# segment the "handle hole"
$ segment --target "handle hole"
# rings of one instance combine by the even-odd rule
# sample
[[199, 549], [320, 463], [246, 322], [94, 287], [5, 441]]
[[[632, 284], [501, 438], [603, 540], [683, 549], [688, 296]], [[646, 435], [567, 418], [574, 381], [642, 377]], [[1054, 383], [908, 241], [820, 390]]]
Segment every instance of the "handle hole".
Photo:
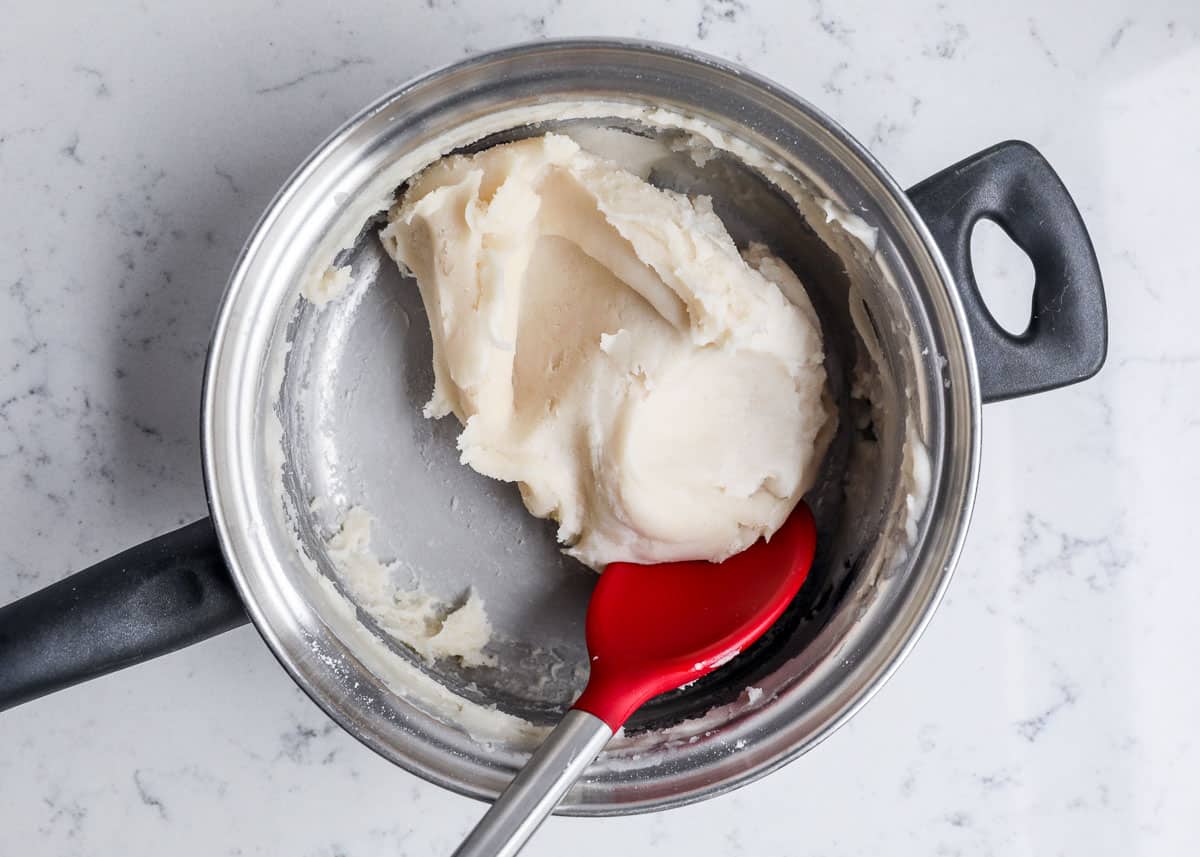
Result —
[[1019, 336], [1028, 329], [1032, 317], [1035, 274], [1033, 265], [1028, 256], [997, 223], [984, 217], [976, 223], [972, 230], [970, 245], [970, 260], [975, 279], [989, 314], [1003, 328], [1011, 334]]

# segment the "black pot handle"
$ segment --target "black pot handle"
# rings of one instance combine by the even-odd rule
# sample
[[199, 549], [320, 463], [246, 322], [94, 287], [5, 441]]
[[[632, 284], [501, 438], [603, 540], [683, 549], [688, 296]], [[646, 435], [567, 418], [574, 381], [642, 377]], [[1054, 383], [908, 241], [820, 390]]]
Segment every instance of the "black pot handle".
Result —
[[[914, 186], [907, 192], [941, 250], [958, 287], [973, 338], [983, 401], [997, 401], [1056, 388], [1091, 378], [1103, 365], [1107, 350], [1107, 322], [1104, 293], [1098, 261], [1080, 213], [1057, 174], [1039, 152], [1026, 142], [1008, 141], [975, 154]], [[996, 222], [1031, 259], [1036, 274], [1030, 326], [1018, 336], [1003, 329], [988, 311], [974, 277], [970, 256], [971, 230], [981, 217]]]
[[247, 622], [241, 600], [226, 569], [212, 523], [207, 518], [127, 550], [0, 609], [0, 711], [63, 688], [178, 649]]

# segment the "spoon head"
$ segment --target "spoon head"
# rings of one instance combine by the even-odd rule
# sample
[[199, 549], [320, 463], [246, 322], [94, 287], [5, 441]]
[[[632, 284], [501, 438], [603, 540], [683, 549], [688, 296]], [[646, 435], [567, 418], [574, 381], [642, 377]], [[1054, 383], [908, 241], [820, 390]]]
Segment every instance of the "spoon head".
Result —
[[745, 551], [719, 563], [697, 561], [644, 565], [617, 562], [606, 567], [588, 605], [586, 634], [591, 666], [588, 686], [574, 706], [602, 718], [615, 730], [648, 698], [694, 681], [727, 662], [759, 638], [783, 612], [806, 578], [815, 552], [815, 527], [811, 511], [801, 502], [769, 542], [760, 540]]

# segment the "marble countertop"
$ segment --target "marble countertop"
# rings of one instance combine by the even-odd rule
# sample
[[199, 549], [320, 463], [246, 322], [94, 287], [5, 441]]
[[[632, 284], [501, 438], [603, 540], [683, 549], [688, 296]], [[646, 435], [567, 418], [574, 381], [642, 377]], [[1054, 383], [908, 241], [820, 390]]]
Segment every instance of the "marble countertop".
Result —
[[[1109, 364], [1096, 380], [1071, 389], [986, 408], [980, 497], [966, 550], [946, 601], [912, 656], [866, 710], [810, 755], [734, 794], [668, 813], [604, 820], [552, 819], [527, 854], [646, 855], [1070, 854], [1175, 855], [1200, 852], [1195, 621], [1200, 585], [1190, 548], [1200, 482], [1200, 366], [1196, 194], [1200, 186], [1200, 8], [1191, 0], [1073, 4], [957, 2], [894, 3], [886, 12], [860, 0], [678, 0], [662, 3], [466, 2], [116, 2], [11, 5], [0, 35], [0, 602], [20, 596], [133, 543], [205, 514], [197, 433], [201, 372], [211, 322], [232, 260], [259, 213], [297, 162], [334, 127], [376, 95], [429, 68], [490, 47], [542, 36], [621, 34], [684, 44], [743, 63], [813, 100], [868, 145], [904, 186], [1000, 139], [1023, 138], [1039, 147], [1060, 172], [1087, 219], [1106, 276], [1111, 323]], [[15, 709], [0, 716], [0, 854], [301, 855], [316, 857], [448, 854], [483, 807], [422, 782], [378, 758], [332, 724], [289, 680], [251, 628]], [[992, 232], [976, 238], [980, 273], [1000, 315], [1011, 316], [1028, 300], [1029, 265]]]

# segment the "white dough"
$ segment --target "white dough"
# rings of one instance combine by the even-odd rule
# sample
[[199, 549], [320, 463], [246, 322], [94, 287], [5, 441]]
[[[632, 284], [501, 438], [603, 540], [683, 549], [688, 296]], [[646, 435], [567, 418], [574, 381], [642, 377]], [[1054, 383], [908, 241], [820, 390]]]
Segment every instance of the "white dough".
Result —
[[416, 277], [432, 327], [435, 385], [426, 416], [454, 414], [464, 426], [459, 442], [463, 462], [491, 477], [517, 483], [532, 514], [555, 519], [567, 551], [597, 570], [614, 561], [653, 562], [726, 558], [776, 530], [815, 479], [828, 420], [821, 336], [815, 314], [796, 275], [761, 246], [740, 254], [708, 200], [665, 191], [586, 151], [568, 137], [551, 134], [463, 156], [445, 157], [418, 174], [380, 235], [393, 258]]
[[322, 306], [339, 297], [344, 293], [352, 279], [351, 270], [348, 266], [341, 267], [331, 266], [318, 277], [311, 277], [304, 283], [302, 294], [312, 303], [318, 306]]
[[360, 506], [347, 510], [339, 530], [327, 542], [328, 555], [338, 568], [341, 581], [356, 604], [368, 612], [392, 638], [404, 643], [428, 660], [453, 657], [467, 666], [492, 665], [495, 659], [483, 650], [493, 634], [482, 599], [472, 588], [457, 606], [445, 603], [422, 588], [402, 588], [394, 585], [389, 568], [376, 557], [370, 547], [371, 515]]

